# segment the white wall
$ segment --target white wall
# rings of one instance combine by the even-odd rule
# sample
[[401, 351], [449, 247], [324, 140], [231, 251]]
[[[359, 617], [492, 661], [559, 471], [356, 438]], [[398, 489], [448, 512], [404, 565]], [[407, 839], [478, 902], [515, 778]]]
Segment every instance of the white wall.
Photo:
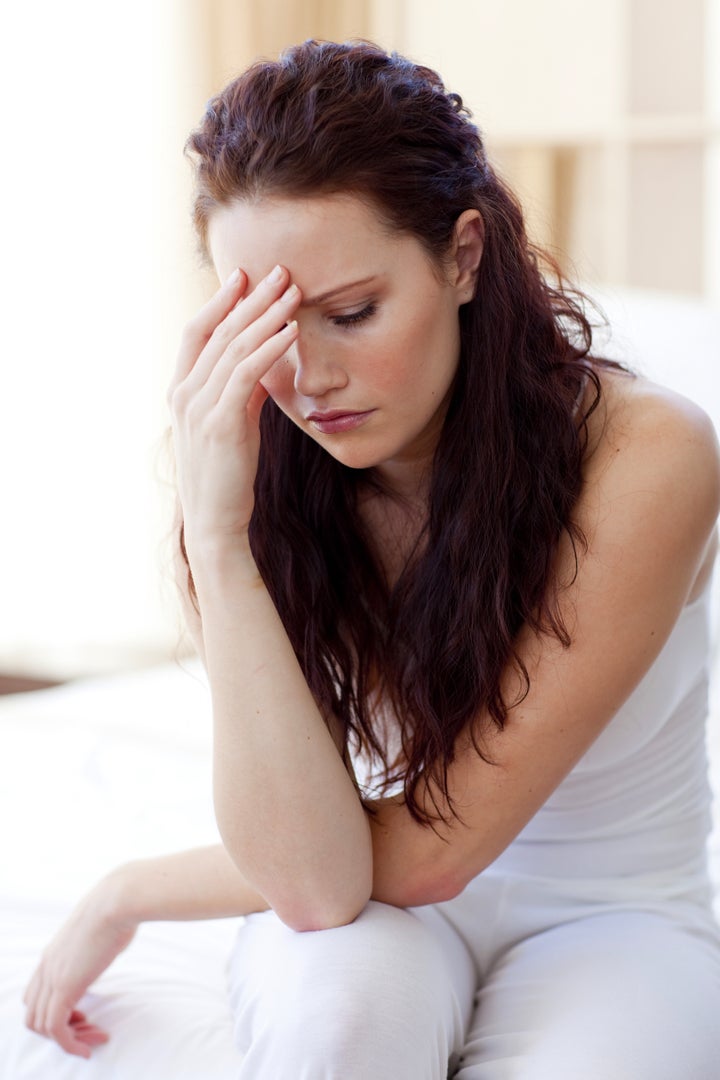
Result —
[[[71, 673], [171, 649], [176, 637], [174, 610], [163, 603], [159, 582], [159, 542], [166, 524], [160, 512], [155, 457], [165, 420], [162, 392], [174, 348], [157, 325], [158, 314], [167, 328], [167, 302], [157, 284], [157, 220], [167, 199], [166, 173], [159, 165], [154, 75], [167, 85], [165, 63], [174, 50], [166, 38], [158, 48], [147, 2], [131, 0], [110, 7], [87, 0], [70, 0], [16, 5], [4, 20], [4, 53], [0, 67], [4, 108], [2, 390], [0, 397], [0, 462], [3, 496], [0, 535], [0, 669]], [[171, 170], [178, 175], [183, 168], [180, 138]]]

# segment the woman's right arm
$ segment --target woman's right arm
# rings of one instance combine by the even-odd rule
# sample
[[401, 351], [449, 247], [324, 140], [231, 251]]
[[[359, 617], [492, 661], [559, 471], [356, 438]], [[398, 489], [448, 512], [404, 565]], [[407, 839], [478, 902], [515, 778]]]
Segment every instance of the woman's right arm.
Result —
[[25, 992], [26, 1024], [34, 1031], [53, 1039], [68, 1053], [88, 1058], [93, 1047], [107, 1041], [108, 1034], [91, 1023], [75, 1006], [88, 988], [131, 942], [141, 921], [188, 920], [227, 917], [267, 910], [269, 905], [244, 879], [221, 844], [151, 859], [137, 860], [121, 866], [103, 878], [77, 906], [46, 948]]

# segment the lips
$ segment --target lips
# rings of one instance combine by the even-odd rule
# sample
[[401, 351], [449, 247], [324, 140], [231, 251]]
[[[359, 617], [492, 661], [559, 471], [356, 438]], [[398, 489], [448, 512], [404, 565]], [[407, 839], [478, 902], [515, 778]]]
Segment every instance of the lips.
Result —
[[314, 412], [308, 415], [306, 419], [321, 432], [325, 434], [339, 433], [352, 430], [362, 425], [368, 420], [375, 410], [356, 412], [341, 410], [333, 410], [324, 412]]

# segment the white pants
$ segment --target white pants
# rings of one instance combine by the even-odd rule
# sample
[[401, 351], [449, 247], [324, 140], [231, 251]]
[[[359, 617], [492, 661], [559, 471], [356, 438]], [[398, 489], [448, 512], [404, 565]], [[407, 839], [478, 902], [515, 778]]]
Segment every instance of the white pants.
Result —
[[460, 1080], [716, 1080], [720, 1075], [720, 938], [706, 907], [683, 901], [656, 904], [571, 902], [550, 888], [483, 875], [460, 898], [447, 904], [407, 911], [372, 902], [351, 926], [302, 934], [287, 929], [272, 912], [249, 917], [239, 933], [229, 972], [236, 1041], [245, 1056], [238, 1080], [445, 1080], [449, 1075]]

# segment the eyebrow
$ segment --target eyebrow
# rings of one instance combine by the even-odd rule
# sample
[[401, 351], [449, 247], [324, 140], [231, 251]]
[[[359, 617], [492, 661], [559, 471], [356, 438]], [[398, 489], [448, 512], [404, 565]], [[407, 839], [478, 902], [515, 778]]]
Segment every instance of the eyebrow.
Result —
[[338, 295], [355, 287], [365, 285], [376, 280], [377, 275], [374, 275], [338, 286], [326, 292], [313, 297], [302, 297], [301, 306], [315, 306], [324, 303]]

